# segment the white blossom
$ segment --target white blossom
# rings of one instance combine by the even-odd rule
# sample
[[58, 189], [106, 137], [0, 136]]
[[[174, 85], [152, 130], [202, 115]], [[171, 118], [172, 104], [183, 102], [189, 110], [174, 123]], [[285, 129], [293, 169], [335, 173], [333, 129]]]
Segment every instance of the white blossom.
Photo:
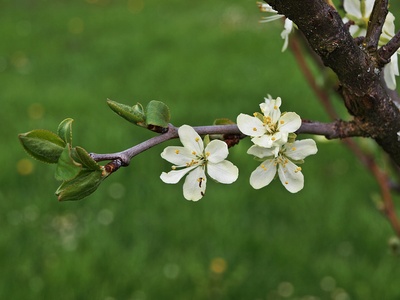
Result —
[[226, 143], [220, 140], [212, 140], [204, 149], [204, 142], [193, 128], [187, 125], [182, 125], [178, 131], [179, 137], [183, 147], [170, 146], [165, 148], [161, 155], [162, 158], [173, 164], [171, 172], [163, 172], [160, 177], [165, 183], [174, 184], [180, 181], [181, 178], [187, 174], [183, 187], [183, 194], [186, 199], [196, 201], [201, 199], [205, 194], [207, 179], [205, 174], [206, 170], [209, 176], [218, 182], [227, 184], [233, 183], [238, 177], [238, 168], [229, 161], [225, 160], [228, 155], [228, 148]]
[[296, 141], [282, 145], [277, 153], [270, 149], [254, 145], [246, 152], [264, 161], [252, 173], [250, 177], [250, 183], [253, 188], [258, 189], [265, 187], [273, 180], [277, 172], [280, 180], [284, 187], [291, 193], [295, 193], [301, 190], [304, 186], [304, 177], [301, 171], [301, 168], [296, 165], [296, 163], [301, 163], [304, 158], [310, 155], [317, 153], [317, 149], [315, 141], [311, 139], [306, 139], [304, 140]]
[[285, 18], [284, 26], [284, 30], [281, 33], [281, 38], [284, 39], [284, 44], [282, 48], [282, 52], [286, 50], [288, 45], [289, 39], [289, 34], [293, 31], [294, 27], [294, 25], [292, 21], [284, 16], [285, 15], [278, 14], [278, 12], [272, 8], [269, 4], [258, 2], [257, 4], [260, 10], [260, 11], [265, 12], [272, 13], [273, 15], [267, 17], [263, 17], [261, 21], [260, 20], [261, 23], [274, 21], [281, 18]]
[[289, 134], [295, 132], [301, 125], [301, 119], [296, 113], [292, 112], [281, 114], [280, 107], [281, 103], [281, 99], [279, 96], [277, 99], [265, 98], [265, 102], [260, 104], [261, 113], [255, 113], [251, 116], [243, 113], [237, 117], [237, 124], [240, 131], [245, 134], [252, 137], [252, 142], [256, 145], [267, 148], [277, 148], [283, 144], [287, 143]]
[[[342, 20], [345, 22], [351, 21], [355, 24], [349, 27], [349, 31], [353, 37], [365, 36], [375, 0], [344, 0], [343, 5], [347, 16]], [[393, 90], [396, 89], [396, 81], [395, 76], [399, 76], [398, 60], [397, 56], [398, 52], [391, 57], [391, 61], [383, 68], [385, 82], [388, 88]], [[379, 41], [379, 46], [385, 45], [395, 34], [394, 17], [392, 13], [388, 11]]]

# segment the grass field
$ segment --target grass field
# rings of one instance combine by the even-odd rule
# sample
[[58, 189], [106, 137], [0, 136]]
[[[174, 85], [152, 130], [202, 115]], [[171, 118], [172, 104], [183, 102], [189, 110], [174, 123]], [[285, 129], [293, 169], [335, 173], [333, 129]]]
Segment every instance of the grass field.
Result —
[[100, 299], [104, 300], [195, 299], [332, 299], [336, 300], [357, 299], [400, 299], [400, 259], [391, 254], [387, 245], [393, 231], [374, 205], [380, 189], [364, 168], [339, 141], [318, 142], [319, 153], [307, 159], [302, 168], [306, 181], [304, 190], [292, 196], [276, 180], [269, 187], [256, 191], [249, 186], [248, 178], [258, 163], [245, 154], [251, 142], [245, 139], [231, 150], [229, 159], [241, 169], [238, 181], [228, 186], [209, 182], [206, 196], [197, 203], [186, 201], [182, 195], [182, 185], [165, 185], [158, 177], [171, 166], [159, 156], [166, 145], [177, 145], [179, 141], [171, 141], [139, 155], [128, 168], [121, 169], [104, 182], [97, 192], [83, 201], [58, 203], [54, 194], [58, 184], [54, 178], [54, 166], [42, 164], [28, 157], [18, 142], [17, 134], [36, 128], [56, 130], [59, 122], [68, 117], [74, 118], [74, 143], [96, 153], [121, 151], [150, 137], [154, 134], [132, 126], [109, 110], [105, 102], [107, 98], [132, 105], [139, 101], [162, 100], [170, 107], [173, 124], [203, 125], [221, 117], [235, 119], [239, 113], [254, 113], [265, 95], [282, 96], [284, 110], [297, 112], [305, 119], [328, 120], [295, 64], [290, 52], [281, 53], [281, 23], [258, 24], [261, 14], [253, 1], [202, 1], [86, 0], [74, 1], [52, 0], [3, 0], [0, 4], [0, 73], [1, 125], [0, 162], [2, 166], [0, 193], [0, 299]]

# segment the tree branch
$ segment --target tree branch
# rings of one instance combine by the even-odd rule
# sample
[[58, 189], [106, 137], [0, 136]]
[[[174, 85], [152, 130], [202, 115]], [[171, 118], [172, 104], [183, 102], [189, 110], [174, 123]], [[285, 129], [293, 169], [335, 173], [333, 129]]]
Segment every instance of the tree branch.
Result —
[[[117, 170], [122, 166], [128, 166], [132, 158], [141, 153], [151, 148], [168, 140], [174, 139], [179, 137], [178, 132], [178, 128], [171, 124], [169, 124], [168, 130], [166, 133], [159, 135], [123, 151], [109, 154], [102, 154], [90, 153], [90, 155], [96, 162], [110, 160], [111, 162], [106, 165], [109, 173], [115, 172]], [[329, 139], [350, 137], [357, 136], [366, 136], [367, 133], [363, 132], [357, 125], [356, 122], [347, 122], [340, 120], [330, 123], [325, 123], [308, 121], [304, 121], [296, 134], [308, 134], [323, 135]], [[199, 135], [220, 135], [228, 140], [234, 138], [239, 140], [245, 137], [236, 125], [214, 125], [210, 126], [203, 126], [193, 127]]]
[[387, 63], [390, 59], [396, 52], [400, 47], [400, 31], [398, 31], [388, 43], [380, 48], [378, 51], [378, 55], [380, 59], [382, 61]]
[[273, 8], [293, 21], [303, 33], [312, 48], [321, 58], [326, 66], [330, 67], [338, 76], [340, 83], [340, 91], [347, 109], [355, 118], [363, 132], [367, 132], [392, 158], [400, 167], [400, 144], [397, 140], [397, 134], [400, 130], [400, 112], [392, 100], [380, 78], [380, 70], [375, 58], [372, 57], [355, 43], [337, 11], [323, 0], [266, 0]]
[[376, 0], [368, 23], [367, 31], [364, 43], [366, 49], [371, 55], [376, 56], [378, 47], [379, 39], [380, 38], [387, 14], [388, 14], [388, 0]]

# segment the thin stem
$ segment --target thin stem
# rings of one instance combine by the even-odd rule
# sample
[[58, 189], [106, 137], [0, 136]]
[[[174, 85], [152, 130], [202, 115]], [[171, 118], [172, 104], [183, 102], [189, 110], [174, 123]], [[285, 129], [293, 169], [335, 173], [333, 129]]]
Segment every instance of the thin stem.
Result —
[[[132, 147], [120, 152], [105, 154], [90, 153], [91, 157], [96, 161], [119, 160], [121, 166], [128, 166], [132, 158], [141, 153], [151, 148], [168, 140], [174, 139], [179, 137], [178, 132], [178, 128], [169, 123], [168, 132], [152, 138]], [[322, 135], [330, 139], [337, 138], [342, 138], [354, 136], [365, 136], [365, 133], [360, 130], [354, 122], [347, 122], [339, 120], [331, 123], [327, 123], [304, 121], [296, 134], [309, 134]], [[213, 135], [234, 136], [238, 139], [241, 139], [247, 136], [242, 134], [237, 125], [233, 124], [234, 125], [218, 125], [193, 127], [196, 132], [200, 135]]]

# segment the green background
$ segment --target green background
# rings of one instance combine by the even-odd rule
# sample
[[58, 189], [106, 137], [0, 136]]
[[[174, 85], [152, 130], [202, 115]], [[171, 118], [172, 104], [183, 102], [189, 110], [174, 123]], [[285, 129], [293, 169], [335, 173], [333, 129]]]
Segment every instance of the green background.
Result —
[[[318, 141], [319, 154], [308, 158], [302, 167], [305, 178], [305, 188], [297, 194], [289, 194], [276, 179], [263, 190], [253, 190], [247, 180], [258, 163], [245, 153], [252, 143], [247, 139], [231, 149], [229, 159], [240, 168], [239, 180], [230, 186], [208, 182], [206, 197], [197, 203], [186, 201], [182, 194], [182, 184], [166, 185], [159, 178], [161, 172], [170, 170], [170, 164], [160, 158], [160, 154], [166, 145], [178, 145], [179, 141], [171, 141], [143, 153], [104, 182], [96, 193], [83, 201], [58, 203], [54, 194], [58, 184], [54, 178], [54, 166], [42, 164], [28, 157], [18, 142], [17, 134], [37, 128], [56, 130], [59, 123], [68, 116], [74, 119], [74, 143], [94, 152], [103, 153], [120, 151], [152, 137], [153, 133], [131, 125], [109, 110], [105, 102], [106, 98], [132, 105], [139, 101], [144, 104], [153, 99], [164, 101], [171, 109], [173, 124], [206, 125], [221, 117], [235, 119], [240, 112], [252, 114], [266, 95], [282, 96], [282, 110], [295, 111], [305, 119], [329, 121], [302, 75], [289, 51], [282, 53], [281, 22], [262, 24], [257, 22], [264, 14], [259, 12], [254, 1], [211, 1], [83, 0], [79, 1], [45, 0], [3, 0], [0, 4], [0, 118], [1, 122], [0, 175], [0, 299], [7, 299], [305, 299], [400, 299], [400, 261], [390, 250], [387, 242], [394, 234], [373, 201], [379, 197], [379, 188], [369, 173], [339, 141]], [[374, 145], [362, 140], [364, 148], [374, 151]]]

